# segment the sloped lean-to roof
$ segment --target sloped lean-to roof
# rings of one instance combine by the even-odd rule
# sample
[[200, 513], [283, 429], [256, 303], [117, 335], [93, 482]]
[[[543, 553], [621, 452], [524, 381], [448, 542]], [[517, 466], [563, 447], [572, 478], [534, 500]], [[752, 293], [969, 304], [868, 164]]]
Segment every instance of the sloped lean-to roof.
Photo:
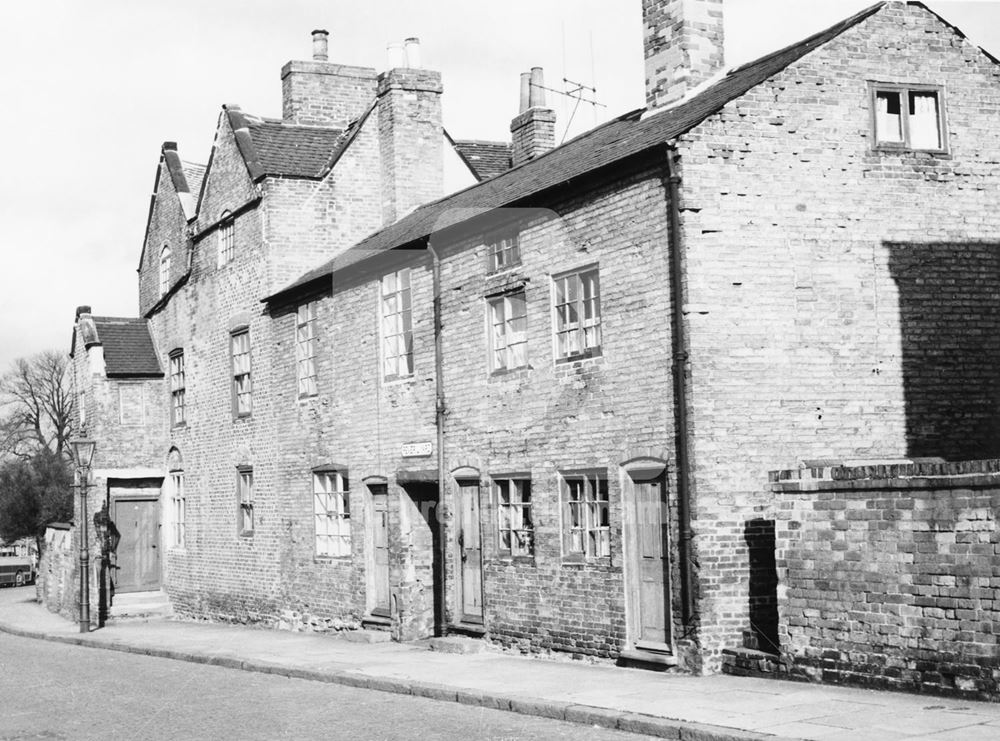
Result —
[[104, 350], [105, 370], [108, 378], [148, 378], [163, 377], [163, 373], [150, 334], [147, 320], [140, 318], [126, 318], [94, 316], [92, 321], [97, 336], [87, 341], [86, 345], [101, 344]]
[[237, 146], [252, 178], [258, 180], [266, 176], [320, 179], [327, 174], [350, 144], [374, 108], [374, 102], [363, 115], [343, 129], [329, 127], [292, 125], [278, 120], [257, 117], [243, 112], [237, 105], [226, 105], [225, 111], [234, 134]]
[[445, 132], [448, 139], [452, 146], [471, 171], [478, 181], [483, 181], [504, 173], [511, 168], [512, 164], [511, 144], [504, 142], [496, 142], [476, 140], [454, 140]]
[[421, 240], [436, 232], [493, 209], [514, 205], [529, 197], [665, 144], [685, 133], [732, 101], [777, 74], [796, 61], [878, 12], [886, 3], [880, 2], [804, 40], [737, 68], [710, 82], [696, 94], [674, 105], [647, 113], [641, 109], [620, 116], [532, 160], [450, 196], [419, 207], [402, 219], [369, 236], [350, 249], [304, 275], [265, 301], [277, 300], [305, 285], [324, 278], [377, 254]]

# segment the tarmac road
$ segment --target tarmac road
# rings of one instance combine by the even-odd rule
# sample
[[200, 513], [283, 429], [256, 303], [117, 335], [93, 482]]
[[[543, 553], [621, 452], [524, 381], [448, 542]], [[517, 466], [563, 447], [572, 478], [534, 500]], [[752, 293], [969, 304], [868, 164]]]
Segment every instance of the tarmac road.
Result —
[[575, 740], [639, 741], [644, 736], [483, 708], [285, 677], [41, 641], [0, 633], [0, 741], [207, 739], [391, 739], [429, 741], [441, 739], [481, 739], [490, 741]]

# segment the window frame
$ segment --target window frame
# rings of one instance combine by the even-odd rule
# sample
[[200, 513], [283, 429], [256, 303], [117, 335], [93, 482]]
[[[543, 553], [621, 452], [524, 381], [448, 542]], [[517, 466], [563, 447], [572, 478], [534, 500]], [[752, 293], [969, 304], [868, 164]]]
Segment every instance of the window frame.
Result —
[[176, 349], [169, 354], [170, 413], [172, 427], [186, 426], [186, 381], [185, 358], [183, 349]]
[[170, 512], [171, 522], [170, 547], [178, 549], [186, 548], [186, 494], [184, 486], [184, 476], [183, 471], [169, 471], [170, 489]]
[[[379, 280], [378, 299], [381, 375], [383, 383], [412, 379], [414, 375], [412, 299], [412, 268], [406, 267], [383, 275]], [[406, 351], [402, 354], [388, 354], [390, 338], [402, 338], [402, 346]], [[400, 331], [389, 334], [387, 328], [389, 317], [400, 317], [398, 325], [392, 327]], [[389, 300], [397, 297], [399, 302], [398, 310], [390, 313], [386, 311]], [[391, 276], [395, 276], [396, 289], [386, 294], [386, 281]], [[406, 372], [401, 372], [400, 360], [406, 358]], [[395, 361], [393, 371], [388, 373], [390, 356]], [[405, 289], [402, 285], [401, 276], [405, 278]]]
[[[296, 346], [296, 372], [298, 399], [318, 396], [318, 377], [317, 360], [318, 336], [316, 331], [317, 321], [317, 301], [313, 300], [300, 303], [296, 309], [295, 348]], [[305, 328], [307, 335], [304, 339], [301, 334]], [[307, 375], [303, 374], [304, 369], [310, 371]], [[304, 309], [306, 316], [304, 321], [302, 315]]]
[[255, 500], [253, 466], [238, 466], [236, 483], [237, 533], [240, 537], [253, 537], [255, 529]]
[[[491, 477], [491, 487], [496, 514], [497, 552], [498, 557], [516, 560], [533, 560], [536, 552], [536, 533], [533, 514], [532, 480], [530, 474], [499, 474]], [[526, 536], [522, 540], [528, 544], [515, 549], [515, 534], [520, 532]], [[507, 487], [507, 503], [503, 501], [504, 483]], [[504, 546], [504, 532], [509, 534], [507, 547]], [[507, 507], [506, 528], [504, 513]], [[518, 498], [516, 502], [513, 496], [516, 491]], [[513, 527], [517, 523], [521, 527]]]
[[[610, 562], [611, 546], [610, 487], [606, 469], [594, 469], [578, 471], [565, 471], [559, 473], [560, 527], [561, 551], [563, 563]], [[572, 492], [571, 482], [581, 482], [583, 487], [582, 497], [576, 499], [569, 497]], [[579, 532], [582, 549], [574, 548], [574, 532]], [[579, 517], [573, 517], [574, 503], [578, 506]], [[592, 533], [606, 533], [595, 539], [590, 538]], [[595, 511], [598, 515], [595, 524]], [[578, 521], [581, 525], [573, 526]], [[596, 546], [591, 549], [592, 542]]]
[[[603, 316], [601, 306], [601, 285], [599, 264], [593, 263], [575, 269], [551, 275], [551, 306], [553, 355], [556, 363], [564, 363], [603, 356]], [[576, 308], [577, 320], [574, 327], [563, 329], [560, 307], [572, 305], [568, 302], [559, 303], [560, 281], [574, 279], [577, 296], [573, 303]], [[560, 334], [579, 333], [581, 350], [565, 354], [560, 353]], [[586, 298], [584, 290], [584, 278], [593, 274], [595, 293], [590, 299]], [[589, 327], [585, 324], [586, 303], [591, 300], [596, 310], [596, 317], [592, 318]], [[595, 345], [585, 346], [588, 328], [595, 330], [597, 341]]]
[[[312, 488], [314, 539], [314, 552], [317, 559], [348, 559], [352, 557], [353, 543], [351, 531], [350, 491], [349, 479], [345, 468], [322, 468], [312, 470]], [[335, 533], [329, 527], [321, 534], [319, 523], [324, 516], [330, 525], [336, 522]], [[340, 552], [331, 552], [330, 545], [335, 542], [340, 544]], [[320, 544], [323, 538], [327, 539], [327, 550], [321, 549]], [[328, 488], [324, 488], [319, 485], [324, 480], [332, 483]], [[319, 508], [324, 497], [322, 513]], [[330, 504], [336, 505], [331, 509]]]
[[[230, 369], [232, 400], [232, 410], [234, 418], [244, 418], [252, 416], [253, 409], [252, 354], [250, 339], [250, 328], [245, 326], [234, 329], [229, 333]], [[242, 337], [246, 337], [246, 352], [237, 353], [236, 343]], [[238, 369], [237, 362], [237, 355], [246, 357], [246, 370]], [[247, 410], [240, 410], [240, 402], [241, 396], [247, 399]], [[245, 379], [247, 387], [245, 391], [241, 391], [240, 386], [241, 379]]]
[[221, 267], [231, 262], [235, 259], [235, 218], [228, 209], [221, 214], [218, 227], [217, 248], [217, 266]]
[[[949, 141], [947, 124], [945, 90], [942, 85], [912, 83], [893, 83], [874, 81], [869, 81], [870, 129], [874, 151], [903, 153], [908, 152], [921, 152], [933, 154], [949, 154]], [[911, 142], [909, 105], [911, 93], [935, 93], [937, 101], [939, 147], [934, 148], [914, 147]], [[898, 142], [879, 140], [878, 109], [879, 93], [897, 93], [900, 97], [900, 124], [902, 141]]]
[[504, 272], [520, 265], [522, 261], [521, 252], [520, 233], [518, 229], [509, 229], [491, 234], [485, 241], [486, 272], [490, 275]]
[[[486, 297], [486, 323], [488, 354], [488, 366], [491, 374], [498, 375], [526, 368], [529, 364], [528, 351], [528, 307], [525, 287], [521, 287]], [[524, 311], [523, 315], [512, 319], [509, 313], [509, 301], [514, 296], [521, 296]], [[509, 331], [509, 325], [518, 318], [523, 319], [524, 329], [518, 342], [510, 342], [509, 337], [513, 332]], [[511, 348], [519, 345], [523, 346], [523, 362], [518, 365], [510, 365], [513, 354]], [[503, 349], [498, 349], [496, 327], [503, 326]], [[496, 305], [502, 306], [503, 317], [499, 324], [496, 320]], [[497, 363], [497, 352], [504, 352], [504, 365]]]
[[172, 253], [169, 244], [164, 244], [161, 249], [159, 254], [158, 273], [158, 293], [161, 298], [169, 292], [172, 267]]

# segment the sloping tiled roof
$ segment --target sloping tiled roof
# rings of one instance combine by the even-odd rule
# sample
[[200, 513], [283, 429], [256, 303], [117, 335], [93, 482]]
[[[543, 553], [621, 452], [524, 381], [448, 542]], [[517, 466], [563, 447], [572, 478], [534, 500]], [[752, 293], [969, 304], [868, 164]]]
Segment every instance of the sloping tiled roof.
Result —
[[267, 176], [319, 179], [326, 175], [349, 146], [376, 105], [374, 99], [368, 109], [345, 129], [329, 127], [296, 125], [273, 119], [260, 118], [243, 112], [236, 105], [226, 105], [225, 110], [238, 148], [252, 179], [257, 180]]
[[453, 147], [470, 168], [478, 180], [482, 181], [496, 176], [511, 168], [511, 147], [510, 143], [473, 140], [453, 140]]
[[403, 246], [494, 209], [515, 204], [528, 197], [659, 146], [685, 133], [732, 101], [777, 74], [796, 61], [879, 11], [886, 3], [880, 2], [802, 41], [730, 71], [691, 97], [671, 106], [644, 116], [645, 109], [633, 111], [610, 121], [532, 160], [464, 190], [418, 208], [402, 219], [369, 236], [350, 249], [304, 275], [284, 289], [264, 301], [273, 300], [300, 287], [367, 259], [373, 255]]
[[205, 165], [182, 161], [181, 163], [191, 193], [196, 196], [200, 193], [201, 187], [206, 169]]
[[250, 119], [248, 128], [263, 172], [268, 175], [304, 177], [318, 177], [344, 140], [344, 130], [320, 127], [294, 126], [271, 120]]
[[162, 377], [163, 375], [150, 334], [147, 321], [141, 318], [123, 318], [94, 316], [93, 321], [96, 328], [99, 342], [103, 345], [106, 373], [107, 377]]

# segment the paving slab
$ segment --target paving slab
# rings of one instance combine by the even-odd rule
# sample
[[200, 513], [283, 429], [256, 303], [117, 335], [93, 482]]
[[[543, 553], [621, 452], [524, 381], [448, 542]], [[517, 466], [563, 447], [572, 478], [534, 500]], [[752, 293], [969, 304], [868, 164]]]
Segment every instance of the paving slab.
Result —
[[76, 624], [51, 613], [35, 601], [33, 587], [0, 590], [0, 631], [29, 637], [297, 677], [568, 720], [587, 725], [635, 729], [654, 737], [702, 741], [735, 741], [797, 739], [828, 741], [919, 739], [926, 741], [1000, 739], [1000, 704], [724, 675], [701, 677], [566, 660], [554, 660], [513, 655], [488, 647], [479, 653], [451, 653], [427, 650], [426, 644], [362, 643], [329, 635], [287, 632], [246, 626], [167, 619], [118, 623], [81, 635]]

